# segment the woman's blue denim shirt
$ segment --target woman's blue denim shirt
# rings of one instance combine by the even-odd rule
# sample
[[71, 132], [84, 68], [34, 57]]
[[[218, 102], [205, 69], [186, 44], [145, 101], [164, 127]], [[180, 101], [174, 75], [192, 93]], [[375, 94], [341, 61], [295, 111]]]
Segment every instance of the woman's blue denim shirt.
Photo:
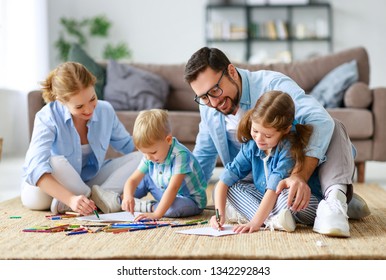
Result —
[[87, 137], [93, 153], [86, 167], [82, 171], [82, 155], [80, 137], [75, 127], [70, 113], [67, 108], [58, 101], [51, 102], [47, 104], [36, 114], [31, 142], [27, 152], [23, 169], [23, 179], [31, 185], [35, 185], [41, 176], [45, 173], [52, 173], [52, 169], [49, 162], [52, 156], [64, 156], [68, 161], [81, 176], [84, 181], [90, 180], [96, 175], [104, 163], [107, 150], [110, 144], [116, 150], [124, 154], [128, 154], [134, 150], [134, 144], [132, 138], [118, 118], [112, 106], [108, 102], [99, 100], [95, 109], [92, 118], [87, 122], [88, 129], [88, 133]]

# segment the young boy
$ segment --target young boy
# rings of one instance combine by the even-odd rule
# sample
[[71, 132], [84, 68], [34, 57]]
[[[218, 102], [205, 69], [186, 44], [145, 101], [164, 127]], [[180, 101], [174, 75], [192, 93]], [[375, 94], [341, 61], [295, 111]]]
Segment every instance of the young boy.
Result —
[[[167, 111], [160, 109], [150, 109], [152, 110], [141, 111], [136, 119], [133, 130], [133, 137], [134, 143], [138, 150], [142, 152], [144, 156], [137, 169], [127, 180], [124, 187], [122, 203], [117, 199], [113, 200], [124, 210], [131, 212], [141, 212], [142, 214], [137, 217], [137, 220], [146, 218], [151, 219], [158, 219], [162, 217], [183, 217], [196, 215], [201, 213], [206, 206], [207, 201], [206, 190], [207, 184], [202, 170], [198, 162], [189, 150], [174, 137], [172, 136], [171, 127], [168, 116]], [[146, 196], [150, 192], [155, 200], [140, 200], [138, 199]], [[102, 200], [108, 197], [104, 194], [99, 195]], [[98, 192], [93, 189], [93, 194]]]

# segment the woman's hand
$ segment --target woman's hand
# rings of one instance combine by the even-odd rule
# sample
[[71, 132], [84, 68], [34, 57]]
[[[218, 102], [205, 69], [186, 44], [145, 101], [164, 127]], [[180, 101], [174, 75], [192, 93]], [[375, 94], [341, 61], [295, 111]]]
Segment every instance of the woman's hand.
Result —
[[72, 210], [85, 216], [88, 215], [92, 214], [94, 210], [98, 209], [97, 208], [94, 202], [83, 195], [75, 195], [70, 198], [70, 205], [69, 205]]

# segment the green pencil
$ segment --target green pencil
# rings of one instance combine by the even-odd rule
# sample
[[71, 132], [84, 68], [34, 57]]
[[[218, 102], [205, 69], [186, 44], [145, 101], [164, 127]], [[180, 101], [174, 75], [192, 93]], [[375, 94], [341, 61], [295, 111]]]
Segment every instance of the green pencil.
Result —
[[97, 211], [98, 210], [95, 210], [93, 211], [98, 219], [100, 219], [99, 215]]

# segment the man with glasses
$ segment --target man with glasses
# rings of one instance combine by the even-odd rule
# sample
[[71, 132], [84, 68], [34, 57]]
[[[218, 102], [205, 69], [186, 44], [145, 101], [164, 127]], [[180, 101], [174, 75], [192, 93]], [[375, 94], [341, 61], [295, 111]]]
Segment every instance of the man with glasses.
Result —
[[224, 166], [232, 161], [238, 153], [241, 145], [236, 138], [237, 124], [244, 112], [254, 107], [257, 100], [261, 95], [268, 91], [277, 90], [288, 93], [294, 100], [296, 108], [296, 121], [303, 124], [311, 124], [314, 128], [314, 132], [309, 144], [305, 163], [302, 170], [281, 181], [276, 192], [289, 187], [289, 197], [288, 204], [293, 211], [300, 211], [308, 205], [310, 198], [310, 189], [307, 182], [314, 170], [319, 166], [319, 176], [325, 198], [319, 204], [314, 226], [314, 231], [331, 236], [350, 237], [348, 217], [357, 219], [367, 216], [370, 212], [365, 201], [352, 191], [352, 178], [355, 170], [354, 157], [355, 150], [351, 143], [343, 125], [338, 121], [333, 119], [314, 97], [306, 94], [292, 79], [278, 72], [263, 70], [253, 72], [235, 67], [220, 49], [204, 47], [193, 54], [187, 63], [184, 77], [196, 94], [194, 99], [199, 105], [201, 120], [195, 146], [193, 153], [202, 166], [207, 180], [211, 177], [216, 164], [217, 156], [219, 156]]

